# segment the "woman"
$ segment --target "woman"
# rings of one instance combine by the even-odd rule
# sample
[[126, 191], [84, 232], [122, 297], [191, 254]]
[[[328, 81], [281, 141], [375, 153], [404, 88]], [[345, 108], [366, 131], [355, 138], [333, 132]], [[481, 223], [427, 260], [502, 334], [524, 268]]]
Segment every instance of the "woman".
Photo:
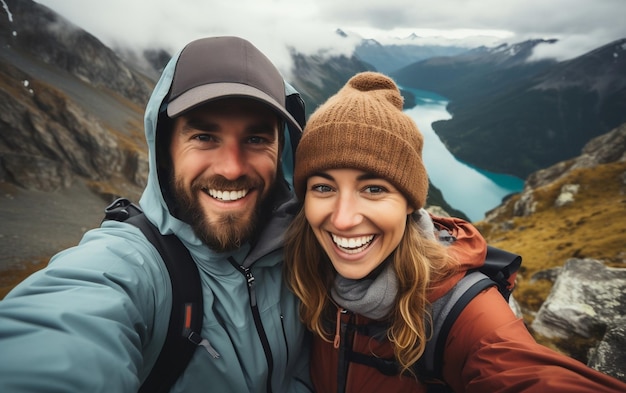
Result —
[[[294, 178], [295, 191], [303, 206], [287, 233], [285, 272], [290, 286], [301, 301], [301, 318], [314, 335], [311, 365], [311, 373], [317, 392], [426, 392], [425, 379], [417, 366], [430, 336], [430, 305], [450, 291], [468, 271], [485, 263], [486, 243], [475, 228], [462, 220], [430, 216], [424, 209], [428, 186], [428, 177], [421, 158], [423, 138], [413, 121], [402, 112], [403, 100], [395, 83], [383, 74], [365, 72], [355, 76], [310, 117], [297, 151]], [[626, 384], [593, 370], [578, 362], [535, 343], [521, 320], [515, 316], [502, 296], [493, 286], [477, 295], [462, 312], [452, 327], [443, 354], [443, 383], [456, 392], [519, 392], [523, 391], [626, 392]]]

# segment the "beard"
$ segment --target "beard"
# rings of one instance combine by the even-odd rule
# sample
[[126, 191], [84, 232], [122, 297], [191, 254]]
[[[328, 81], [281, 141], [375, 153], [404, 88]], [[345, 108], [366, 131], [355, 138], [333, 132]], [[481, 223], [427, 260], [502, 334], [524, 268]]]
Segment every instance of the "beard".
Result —
[[212, 250], [218, 252], [225, 252], [237, 249], [244, 243], [254, 239], [260, 228], [260, 223], [267, 221], [263, 218], [271, 211], [271, 196], [274, 192], [276, 182], [273, 183], [268, 192], [257, 199], [253, 209], [240, 212], [227, 212], [215, 213], [210, 215], [206, 213], [199, 201], [198, 195], [210, 188], [224, 190], [251, 189], [264, 190], [264, 184], [262, 180], [255, 181], [247, 177], [243, 177], [231, 182], [218, 174], [206, 180], [198, 179], [193, 181], [189, 190], [178, 179], [171, 178], [171, 188], [174, 193], [174, 197], [180, 209], [179, 213], [182, 219], [189, 223], [197, 236]]

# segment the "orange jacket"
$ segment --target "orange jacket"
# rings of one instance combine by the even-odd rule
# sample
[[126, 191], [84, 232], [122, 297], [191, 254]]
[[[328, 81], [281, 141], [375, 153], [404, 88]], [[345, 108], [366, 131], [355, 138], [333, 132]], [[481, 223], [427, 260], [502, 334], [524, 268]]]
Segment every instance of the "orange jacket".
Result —
[[[507, 303], [494, 286], [478, 295], [468, 304], [453, 326], [448, 337], [444, 354], [443, 377], [455, 392], [477, 393], [532, 392], [587, 392], [600, 393], [605, 392], [626, 393], [626, 384], [590, 368], [576, 360], [555, 352], [535, 342], [522, 321], [514, 315]], [[313, 341], [311, 365], [311, 375], [317, 392], [323, 393], [342, 392], [366, 393], [371, 392], [426, 392], [426, 386], [411, 376], [385, 375], [374, 368], [346, 360], [346, 346], [354, 352], [388, 359], [393, 358], [393, 349], [387, 340], [378, 341], [358, 331], [346, 340], [345, 334], [339, 349], [316, 336]], [[481, 265], [486, 251], [484, 240], [472, 226], [460, 220], [433, 217], [438, 227], [445, 226], [458, 240], [451, 246], [467, 269]], [[375, 322], [362, 316], [343, 311], [340, 315], [341, 322], [355, 324], [364, 330]], [[464, 274], [460, 274], [446, 281], [444, 288], [440, 287], [431, 294], [431, 301], [441, 296], [455, 284]]]

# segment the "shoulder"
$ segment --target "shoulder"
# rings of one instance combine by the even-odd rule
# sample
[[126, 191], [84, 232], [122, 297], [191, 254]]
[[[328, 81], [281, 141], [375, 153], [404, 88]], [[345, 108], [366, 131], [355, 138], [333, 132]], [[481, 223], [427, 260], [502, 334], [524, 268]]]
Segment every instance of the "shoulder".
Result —
[[[76, 366], [75, 370], [83, 370], [72, 374], [70, 379], [78, 386], [104, 386], [102, 381], [115, 374], [115, 383], [137, 384], [137, 372], [158, 354], [166, 332], [169, 312], [156, 312], [171, 309], [170, 292], [167, 274], [163, 274], [149, 248], [133, 231], [120, 226], [90, 230], [78, 245], [67, 249], [54, 256], [47, 267], [33, 274], [13, 289], [0, 304], [0, 334], [11, 347], [20, 351], [11, 352], [17, 379], [26, 369], [30, 375], [49, 376], [50, 365], [32, 361], [25, 353], [40, 353], [45, 357]], [[89, 372], [97, 369], [105, 372]]]
[[118, 292], [118, 295], [134, 298], [135, 302], [142, 301], [137, 297], [154, 298], [151, 302], [169, 294], [169, 278], [159, 259], [159, 255], [136, 228], [124, 223], [116, 223], [105, 227], [93, 229], [85, 233], [78, 245], [65, 249], [52, 257], [47, 267], [31, 276], [15, 289], [30, 285], [36, 285], [54, 292], [58, 290], [57, 286], [61, 285], [65, 288], [74, 288], [74, 291], [87, 292], [107, 289]]
[[451, 330], [451, 334], [448, 339], [449, 345], [452, 340], [462, 340], [470, 344], [480, 340], [483, 336], [493, 333], [495, 330], [512, 322], [518, 320], [507, 302], [499, 292], [495, 286], [491, 286], [478, 294], [467, 304], [457, 319]]
[[483, 347], [489, 346], [495, 342], [510, 341], [514, 338], [519, 343], [528, 343], [528, 345], [535, 345], [534, 340], [526, 328], [522, 320], [515, 315], [506, 301], [495, 286], [491, 286], [478, 294], [467, 304], [454, 323], [447, 338], [444, 355], [445, 362], [444, 375], [451, 373], [455, 375], [460, 375], [463, 367], [474, 354]]
[[87, 231], [78, 244], [61, 251], [51, 258], [48, 268], [64, 269], [77, 268], [86, 271], [99, 272], [113, 274], [117, 273], [130, 276], [151, 271], [158, 271], [160, 263], [156, 258], [158, 254], [141, 233], [138, 229], [128, 224], [116, 223], [112, 227], [105, 222], [106, 227], [97, 228]]

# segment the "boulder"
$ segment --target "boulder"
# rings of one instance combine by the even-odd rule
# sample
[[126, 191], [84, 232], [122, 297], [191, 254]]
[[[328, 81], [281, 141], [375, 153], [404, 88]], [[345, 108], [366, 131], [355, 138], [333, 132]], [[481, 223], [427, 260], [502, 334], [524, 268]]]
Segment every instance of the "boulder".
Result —
[[587, 364], [591, 367], [617, 378], [626, 381], [624, 365], [626, 364], [626, 269], [606, 267], [602, 262], [590, 259], [569, 259], [559, 273], [550, 294], [541, 307], [531, 325], [533, 331], [545, 337], [555, 340], [555, 345], [559, 346], [559, 342], [566, 343], [578, 342], [583, 343], [579, 349], [588, 353]]
[[606, 330], [610, 324], [618, 318], [626, 318], [626, 269], [612, 268], [607, 267], [600, 261], [588, 259], [569, 259], [566, 263], [558, 276], [550, 294], [539, 310], [536, 317], [531, 326], [534, 331], [549, 338], [567, 338], [574, 334], [587, 338], [593, 337], [598, 330]]
[[589, 355], [588, 366], [626, 382], [626, 318], [619, 318], [609, 328], [597, 347], [591, 349]]

